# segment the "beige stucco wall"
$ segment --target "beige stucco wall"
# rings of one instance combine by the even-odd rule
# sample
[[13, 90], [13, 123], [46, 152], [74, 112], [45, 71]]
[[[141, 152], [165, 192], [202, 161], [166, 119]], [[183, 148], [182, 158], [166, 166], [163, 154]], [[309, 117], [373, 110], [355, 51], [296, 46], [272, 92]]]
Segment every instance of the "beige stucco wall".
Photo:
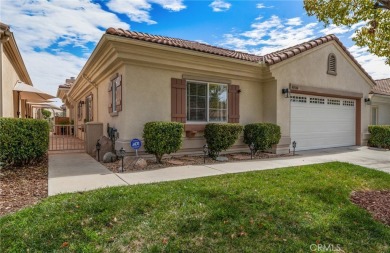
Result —
[[1, 100], [3, 112], [2, 113], [2, 117], [17, 117], [16, 112], [17, 114], [17, 97], [16, 92], [13, 92], [13, 88], [17, 81], [22, 79], [17, 73], [8, 56], [4, 51], [2, 57], [2, 73], [3, 71], [2, 78], [2, 102]]
[[[245, 124], [255, 122], [261, 122], [263, 113], [262, 106], [263, 102], [262, 89], [260, 81], [240, 79], [238, 76], [230, 78], [226, 78], [228, 70], [224, 73], [214, 73], [210, 71], [204, 71], [200, 74], [195, 63], [192, 70], [180, 71], [149, 66], [142, 66], [127, 64], [125, 70], [123, 77], [123, 111], [118, 116], [112, 117], [107, 113], [108, 95], [105, 87], [103, 94], [99, 96], [102, 108], [99, 121], [106, 123], [107, 121], [112, 126], [118, 129], [119, 134], [119, 138], [117, 147], [122, 146], [130, 151], [128, 143], [131, 139], [136, 138], [142, 139], [142, 135], [144, 124], [151, 121], [171, 121], [171, 78], [182, 78], [183, 75], [190, 75], [202, 77], [202, 78], [210, 76], [226, 79], [232, 84], [239, 85], [241, 90], [240, 97], [240, 124]], [[184, 137], [183, 148], [185, 150], [199, 148], [205, 143], [202, 132], [198, 132], [196, 137], [190, 138]], [[106, 125], [103, 130], [106, 131]], [[242, 144], [241, 141], [236, 144]]]
[[372, 105], [370, 106], [374, 107], [374, 106], [378, 108], [378, 125], [390, 125], [390, 96], [384, 96], [374, 95], [371, 99], [372, 101]]
[[[370, 114], [370, 107], [364, 103], [364, 98], [368, 97], [368, 95], [371, 89], [370, 82], [367, 78], [337, 44], [336, 42], [330, 42], [317, 47], [283, 62], [271, 66], [271, 71], [277, 82], [277, 92], [276, 96], [277, 104], [277, 123], [281, 126], [282, 132], [282, 136], [290, 136], [290, 100], [284, 97], [281, 92], [282, 88], [288, 88], [289, 84], [293, 84], [351, 92], [364, 93], [361, 104], [362, 112], [361, 124], [362, 128], [362, 143], [364, 143], [367, 134]], [[329, 53], [334, 53], [337, 60], [337, 76], [327, 74], [327, 61]]]

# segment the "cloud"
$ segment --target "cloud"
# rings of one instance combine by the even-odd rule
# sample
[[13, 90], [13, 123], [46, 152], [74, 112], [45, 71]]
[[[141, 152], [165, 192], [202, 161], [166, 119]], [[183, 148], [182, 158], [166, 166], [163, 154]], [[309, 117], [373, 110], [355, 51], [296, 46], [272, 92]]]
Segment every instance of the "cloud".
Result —
[[89, 42], [97, 42], [106, 28], [110, 26], [118, 27], [129, 28], [129, 25], [121, 21], [115, 14], [104, 11], [100, 6], [87, 0], [71, 1], [56, 0], [48, 1], [28, 1], [24, 2], [9, 0], [2, 0], [2, 7], [1, 11], [2, 17], [2, 22], [10, 24], [12, 29], [16, 35], [19, 47], [25, 50], [32, 50], [38, 48], [45, 49], [55, 44], [60, 42], [60, 46], [73, 45], [77, 47], [81, 47]]
[[222, 0], [217, 0], [213, 1], [209, 6], [213, 9], [214, 12], [223, 12], [229, 10], [231, 6], [231, 4]]
[[256, 8], [261, 9], [268, 8], [272, 8], [275, 6], [265, 6], [264, 3], [258, 3], [256, 6]]
[[390, 76], [390, 66], [385, 64], [385, 58], [383, 57], [379, 57], [375, 55], [371, 54], [367, 51], [369, 49], [366, 47], [359, 47], [355, 45], [348, 48], [349, 51], [354, 57], [363, 67], [373, 78], [374, 80], [376, 79], [389, 78]]
[[157, 22], [151, 19], [150, 14], [151, 9], [152, 11], [152, 4], [157, 4], [161, 6], [161, 7], [170, 11], [180, 11], [186, 8], [182, 0], [133, 0], [129, 1], [121, 0], [111, 0], [105, 5], [112, 11], [118, 13], [127, 15], [131, 21], [141, 23], [153, 24], [157, 24]]
[[128, 24], [123, 22], [114, 14], [103, 10], [100, 5], [87, 0], [69, 1], [58, 0], [46, 1], [24, 1], [2, 0], [1, 17], [3, 22], [11, 26], [11, 30], [14, 34], [18, 47], [21, 53], [28, 71], [35, 87], [51, 94], [55, 96], [58, 86], [71, 76], [77, 76], [91, 52], [93, 47], [99, 40], [103, 34], [106, 28], [111, 26], [116, 27], [131, 28]]
[[327, 27], [319, 31], [325, 35], [332, 34], [344, 34], [348, 32], [352, 31], [352, 28], [350, 28], [346, 26], [337, 26], [333, 24], [332, 24]]
[[316, 23], [309, 23], [304, 25], [298, 24], [300, 22], [300, 18], [282, 19], [280, 17], [273, 15], [269, 19], [262, 21], [257, 20], [251, 25], [251, 29], [244, 32], [232, 34], [232, 33], [224, 35], [224, 42], [220, 43], [221, 46], [225, 46], [233, 49], [262, 55], [278, 50], [295, 45], [314, 38], [315, 34]]
[[302, 24], [302, 21], [300, 17], [297, 17], [293, 18], [287, 19], [286, 25], [298, 26]]

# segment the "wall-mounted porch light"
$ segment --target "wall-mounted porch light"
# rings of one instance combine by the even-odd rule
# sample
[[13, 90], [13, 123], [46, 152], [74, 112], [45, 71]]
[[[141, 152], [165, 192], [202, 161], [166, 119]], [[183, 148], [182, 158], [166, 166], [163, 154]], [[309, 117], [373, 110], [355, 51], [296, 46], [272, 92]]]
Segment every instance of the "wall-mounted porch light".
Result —
[[282, 90], [282, 94], [286, 97], [284, 98], [287, 98], [289, 97], [289, 89], [287, 88], [283, 88]]
[[369, 98], [365, 98], [364, 101], [367, 105], [371, 105], [371, 99]]

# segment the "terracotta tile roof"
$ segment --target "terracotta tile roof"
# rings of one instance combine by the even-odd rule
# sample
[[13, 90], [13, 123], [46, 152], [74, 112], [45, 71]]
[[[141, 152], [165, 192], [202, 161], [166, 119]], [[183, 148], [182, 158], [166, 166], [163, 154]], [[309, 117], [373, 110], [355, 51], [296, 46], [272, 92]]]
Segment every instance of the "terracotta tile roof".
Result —
[[69, 84], [63, 84], [58, 86], [60, 87], [58, 88], [69, 88], [72, 86]]
[[386, 78], [388, 79], [384, 79], [376, 80], [376, 84], [373, 88], [371, 93], [383, 95], [389, 95], [390, 97], [390, 78]]
[[106, 30], [106, 34], [115, 35], [138, 40], [176, 47], [222, 56], [252, 62], [261, 62], [263, 61], [269, 65], [272, 65], [280, 62], [330, 41], [334, 41], [339, 44], [339, 45], [364, 74], [374, 83], [375, 83], [371, 76], [367, 73], [335, 35], [329, 35], [317, 38], [294, 46], [261, 56], [237, 51], [226, 49], [205, 44], [192, 41], [185, 40], [163, 36], [154, 35], [121, 29], [116, 29], [111, 27]]
[[202, 43], [180, 39], [168, 37], [164, 36], [152, 35], [145, 33], [138, 32], [120, 29], [108, 28], [106, 31], [107, 34], [120, 36], [133, 39], [149, 42], [181, 48], [191, 50], [212, 54], [227, 57], [233, 58], [246, 61], [254, 62], [258, 62], [262, 60], [262, 57], [255, 55], [237, 51], [226, 49], [209, 45]]

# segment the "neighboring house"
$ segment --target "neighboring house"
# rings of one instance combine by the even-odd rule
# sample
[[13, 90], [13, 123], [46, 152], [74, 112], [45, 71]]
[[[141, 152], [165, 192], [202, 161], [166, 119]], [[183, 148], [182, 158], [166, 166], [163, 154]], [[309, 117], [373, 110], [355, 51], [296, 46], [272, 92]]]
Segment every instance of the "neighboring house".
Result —
[[[18, 117], [17, 113], [20, 112], [20, 117], [33, 117], [32, 105], [27, 104], [27, 100], [22, 99], [18, 104], [18, 93], [13, 91], [13, 89], [18, 80], [27, 84], [31, 85], [32, 83], [20, 53], [13, 34], [10, 30], [9, 26], [0, 22], [0, 66], [1, 70], [0, 77], [0, 117]], [[19, 103], [19, 109], [17, 108]]]
[[[132, 151], [129, 146], [129, 141], [134, 138], [141, 138], [144, 124], [150, 121], [176, 121], [185, 123], [185, 135], [181, 152], [199, 152], [205, 143], [203, 131], [207, 122], [228, 122], [244, 124], [259, 122], [271, 122], [281, 126], [282, 137], [278, 145], [273, 148], [276, 153], [286, 153], [290, 151], [292, 142], [296, 140], [297, 150], [301, 150], [356, 145], [365, 145], [367, 141], [370, 112], [370, 107], [365, 100], [376, 83], [356, 61], [338, 39], [332, 34], [263, 56], [254, 55], [212, 46], [196, 42], [118, 29], [108, 28], [67, 94], [67, 99], [73, 106], [76, 125], [89, 121], [102, 123], [106, 134], [107, 124], [116, 128], [120, 136], [116, 143], [116, 148], [124, 147], [128, 151]], [[247, 148], [240, 139], [231, 150]]]
[[376, 84], [373, 88], [371, 94], [372, 94], [371, 99], [371, 120], [370, 124], [375, 125], [390, 125], [390, 78], [385, 79], [376, 80]]
[[75, 77], [70, 77], [72, 78], [68, 79], [65, 80], [65, 84], [59, 85], [56, 96], [62, 100], [64, 104], [64, 105], [61, 106], [61, 109], [65, 112], [63, 116], [66, 117], [70, 117], [68, 118], [74, 119], [74, 115], [73, 114], [74, 110], [73, 109], [72, 100], [68, 98], [68, 96], [67, 95], [71, 87], [75, 81]]

